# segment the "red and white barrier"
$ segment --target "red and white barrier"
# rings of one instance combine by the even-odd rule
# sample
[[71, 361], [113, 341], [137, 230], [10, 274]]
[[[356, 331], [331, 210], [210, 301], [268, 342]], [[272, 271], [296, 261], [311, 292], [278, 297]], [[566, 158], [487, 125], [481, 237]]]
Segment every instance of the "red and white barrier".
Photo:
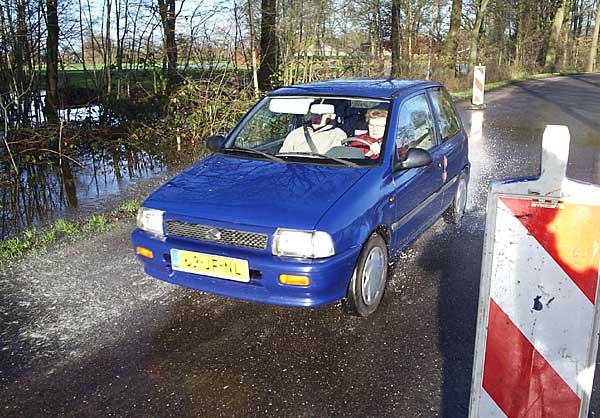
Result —
[[598, 290], [600, 255], [600, 187], [566, 178], [566, 170], [569, 147], [569, 132], [565, 126], [548, 126], [544, 134], [540, 177], [535, 179], [508, 180], [492, 184], [488, 198], [488, 214], [485, 233], [476, 341], [469, 418], [503, 417], [554, 418], [587, 417], [595, 367], [599, 327]]
[[485, 66], [475, 66], [474, 69], [473, 87], [472, 104], [477, 107], [482, 107], [484, 104], [484, 98], [485, 76]]

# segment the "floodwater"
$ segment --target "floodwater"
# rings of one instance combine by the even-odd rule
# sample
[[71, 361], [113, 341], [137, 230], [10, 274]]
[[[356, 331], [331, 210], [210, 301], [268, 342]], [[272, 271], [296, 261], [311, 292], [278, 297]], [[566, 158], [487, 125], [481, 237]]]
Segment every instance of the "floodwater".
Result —
[[[160, 152], [151, 143], [144, 149], [125, 144], [105, 146], [101, 149], [87, 148], [61, 159], [52, 152], [39, 157], [14, 155], [19, 170], [17, 175], [7, 155], [4, 143], [0, 148], [0, 236], [3, 240], [18, 235], [28, 228], [45, 225], [58, 218], [64, 217], [71, 220], [84, 218], [92, 214], [113, 209], [128, 198], [126, 190], [195, 161], [194, 156], [201, 155], [200, 144], [176, 144], [174, 140], [172, 146], [167, 145]], [[103, 109], [100, 105], [89, 103], [83, 107], [71, 106], [59, 110], [59, 118], [64, 123], [79, 122], [94, 125], [102, 118]], [[30, 99], [28, 107], [28, 117], [32, 125], [45, 123], [41, 104], [45, 99], [46, 91], [40, 90], [39, 95]], [[107, 120], [110, 125], [118, 120]], [[130, 198], [140, 198], [134, 193]], [[106, 204], [112, 198], [112, 204]]]
[[1, 195], [0, 208], [1, 235], [4, 239], [32, 226], [45, 224], [59, 217], [75, 218], [85, 213], [93, 212], [100, 208], [100, 204], [106, 197], [119, 194], [131, 183], [146, 178], [152, 177], [167, 170], [167, 165], [144, 151], [131, 149], [121, 149], [113, 151], [98, 151], [85, 155], [75, 163], [65, 158], [60, 165], [58, 160], [47, 160], [42, 163], [22, 163], [18, 178], [9, 166], [5, 167], [5, 177], [0, 184]]
[[[35, 226], [43, 226], [58, 218], [79, 219], [116, 207], [129, 197], [126, 191], [135, 187], [143, 187], [153, 179], [166, 175], [193, 161], [195, 155], [200, 155], [197, 144], [191, 144], [177, 150], [176, 144], [165, 153], [150, 149], [141, 149], [126, 145], [120, 145], [111, 149], [88, 150], [71, 159], [53, 157], [40, 162], [19, 161], [19, 176], [16, 176], [10, 164], [5, 162], [0, 173], [0, 236], [4, 239], [17, 235], [25, 229]], [[131, 198], [140, 198], [134, 194]], [[141, 194], [148, 194], [147, 190]], [[106, 203], [112, 199], [111, 204]]]

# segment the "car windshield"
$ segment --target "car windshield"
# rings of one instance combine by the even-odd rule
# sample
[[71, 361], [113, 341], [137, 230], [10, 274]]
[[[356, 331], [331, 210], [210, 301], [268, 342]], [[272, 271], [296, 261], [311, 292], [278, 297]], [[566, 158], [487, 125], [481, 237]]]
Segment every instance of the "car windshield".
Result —
[[347, 165], [353, 167], [375, 165], [380, 161], [384, 148], [384, 140], [387, 124], [389, 102], [375, 99], [303, 96], [277, 96], [264, 98], [244, 119], [240, 125], [232, 132], [221, 151], [244, 158], [268, 159], [280, 162], [294, 162], [299, 161], [321, 164]]

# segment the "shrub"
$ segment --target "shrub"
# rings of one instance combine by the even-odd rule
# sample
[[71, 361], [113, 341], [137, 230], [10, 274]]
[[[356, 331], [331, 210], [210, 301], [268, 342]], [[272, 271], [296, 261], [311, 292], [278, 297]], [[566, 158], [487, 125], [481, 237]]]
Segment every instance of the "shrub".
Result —
[[53, 225], [53, 229], [57, 232], [64, 235], [73, 235], [79, 232], [79, 229], [77, 225], [73, 223], [67, 221], [63, 219], [57, 219]]
[[82, 227], [83, 232], [87, 233], [98, 232], [102, 232], [107, 230], [108, 226], [106, 216], [93, 214]]
[[132, 216], [136, 215], [140, 207], [140, 202], [138, 201], [133, 200], [123, 204], [119, 207], [119, 211], [124, 212], [127, 216]]

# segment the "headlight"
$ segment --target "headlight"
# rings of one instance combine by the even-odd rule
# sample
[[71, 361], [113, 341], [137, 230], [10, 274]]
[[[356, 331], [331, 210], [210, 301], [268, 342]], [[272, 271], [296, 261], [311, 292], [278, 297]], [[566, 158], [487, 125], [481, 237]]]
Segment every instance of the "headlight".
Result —
[[274, 235], [272, 251], [273, 255], [294, 257], [317, 258], [324, 258], [335, 254], [335, 251], [332, 239], [328, 233], [320, 231], [308, 231], [284, 229], [277, 229]]
[[163, 217], [164, 211], [141, 207], [138, 212], [137, 219], [137, 227], [149, 233], [156, 235], [163, 236]]

